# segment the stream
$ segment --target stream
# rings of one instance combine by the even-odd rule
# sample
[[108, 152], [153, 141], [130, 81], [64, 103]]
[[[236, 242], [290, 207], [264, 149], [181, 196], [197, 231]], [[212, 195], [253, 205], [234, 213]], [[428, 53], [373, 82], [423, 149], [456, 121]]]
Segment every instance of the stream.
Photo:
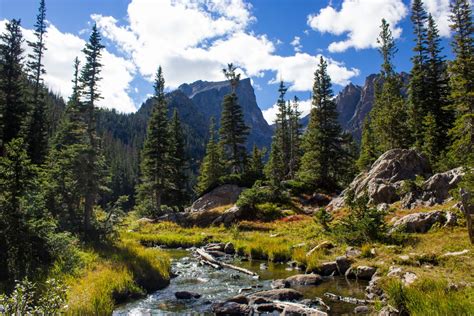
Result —
[[[239, 290], [246, 289], [242, 294], [271, 289], [272, 280], [284, 278], [303, 272], [290, 268], [286, 263], [276, 263], [260, 261], [243, 261], [237, 260], [232, 263], [260, 274], [260, 280], [233, 270], [225, 269], [217, 270], [209, 266], [200, 264], [190, 251], [178, 249], [166, 249], [172, 260], [172, 271], [178, 275], [171, 279], [169, 286], [151, 294], [146, 297], [117, 307], [113, 314], [114, 316], [137, 315], [170, 315], [183, 314], [187, 315], [202, 314], [212, 315], [211, 308], [212, 303], [225, 300], [239, 294]], [[342, 302], [331, 302], [323, 296], [327, 291], [338, 295], [364, 298], [364, 290], [369, 282], [361, 281], [347, 280], [343, 277], [334, 277], [326, 279], [322, 284], [315, 286], [305, 286], [293, 288], [304, 294], [305, 298], [312, 298], [321, 297], [331, 309], [328, 315], [352, 315], [355, 305]], [[200, 299], [184, 300], [176, 299], [174, 293], [178, 291], [187, 291], [201, 293]], [[266, 269], [262, 269], [261, 264], [266, 265]]]

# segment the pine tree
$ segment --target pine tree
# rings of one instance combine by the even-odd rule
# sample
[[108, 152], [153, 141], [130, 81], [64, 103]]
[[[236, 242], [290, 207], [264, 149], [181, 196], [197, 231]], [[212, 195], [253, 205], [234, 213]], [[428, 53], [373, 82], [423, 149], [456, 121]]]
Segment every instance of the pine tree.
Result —
[[301, 119], [301, 113], [299, 109], [299, 99], [295, 96], [291, 105], [288, 105], [289, 119], [289, 145], [290, 149], [289, 158], [289, 178], [294, 179], [299, 168], [301, 157], [301, 134], [302, 126], [300, 121]]
[[146, 211], [156, 216], [161, 210], [163, 194], [167, 188], [172, 185], [171, 177], [172, 169], [170, 162], [170, 135], [169, 124], [167, 115], [168, 109], [164, 91], [165, 83], [161, 66], [157, 70], [154, 86], [155, 93], [154, 96], [154, 103], [152, 113], [148, 123], [146, 138], [142, 152], [141, 173], [141, 183], [138, 189], [138, 197], [144, 207], [151, 208]]
[[451, 5], [451, 28], [454, 32], [454, 38], [452, 45], [455, 58], [451, 63], [449, 68], [450, 76], [450, 86], [451, 90], [450, 97], [456, 116], [454, 127], [450, 130], [449, 135], [452, 141], [448, 154], [448, 165], [453, 167], [461, 165], [472, 168], [474, 160], [474, 52], [474, 42], [471, 3], [467, 0], [455, 0]]
[[[381, 31], [378, 39], [379, 51], [383, 59], [380, 78], [381, 86], [377, 88], [373, 109], [372, 108], [369, 124], [374, 136], [367, 135], [367, 138], [373, 138], [376, 147], [376, 151], [375, 155], [366, 156], [371, 159], [366, 164], [371, 164], [374, 156], [378, 156], [389, 149], [398, 148], [406, 148], [408, 145], [408, 134], [406, 124], [407, 116], [403, 98], [401, 92], [401, 84], [399, 76], [395, 72], [393, 66], [393, 57], [397, 50], [395, 44], [389, 25], [385, 20], [382, 20]], [[374, 148], [370, 149], [362, 148], [361, 152], [372, 152]], [[365, 143], [365, 145], [374, 146], [371, 144]]]
[[413, 143], [417, 148], [421, 148], [423, 140], [423, 127], [420, 123], [429, 108], [429, 104], [427, 104], [428, 97], [427, 84], [427, 61], [428, 57], [427, 44], [427, 31], [428, 17], [423, 5], [422, 0], [414, 0], [412, 4], [412, 13], [411, 18], [413, 25], [415, 40], [415, 45], [413, 49], [415, 54], [412, 58], [412, 64], [411, 77], [409, 87], [409, 120], [411, 135], [413, 138]]
[[36, 42], [27, 41], [33, 52], [27, 56], [31, 59], [27, 62], [30, 80], [33, 85], [33, 94], [31, 100], [33, 111], [29, 124], [27, 133], [28, 147], [28, 151], [33, 163], [40, 164], [43, 162], [46, 155], [48, 142], [48, 125], [46, 103], [42, 77], [46, 72], [43, 63], [43, 56], [46, 49], [45, 45], [46, 21], [45, 22], [46, 14], [45, 1], [41, 0], [36, 22], [35, 25], [35, 32]]
[[27, 115], [27, 106], [24, 99], [23, 68], [22, 58], [23, 51], [22, 47], [23, 39], [19, 20], [13, 19], [5, 24], [6, 30], [0, 37], [0, 125], [2, 128], [0, 146], [0, 155], [2, 154], [4, 146], [11, 140], [19, 135], [24, 124], [24, 120]]
[[338, 181], [347, 170], [340, 167], [339, 162], [341, 159], [345, 159], [348, 155], [344, 148], [344, 139], [341, 128], [337, 120], [338, 116], [336, 105], [333, 99], [333, 94], [331, 86], [331, 80], [327, 72], [327, 63], [321, 56], [318, 68], [315, 73], [315, 80], [313, 88], [313, 95], [312, 106], [310, 121], [304, 136], [302, 145], [304, 152], [301, 162], [301, 166], [298, 175], [301, 180], [311, 186], [324, 188], [330, 190], [336, 189], [339, 185]]
[[[437, 26], [431, 14], [428, 15], [427, 44], [426, 79], [427, 84], [425, 88], [427, 92], [427, 99], [425, 100], [428, 107], [423, 120], [423, 150], [427, 155], [431, 157], [431, 162], [435, 163], [438, 157], [447, 146], [449, 142], [447, 135], [447, 131], [451, 128], [453, 121], [453, 113], [447, 109], [448, 104], [449, 90], [446, 62], [441, 54], [440, 39]], [[430, 139], [429, 146], [427, 144], [427, 139]]]
[[278, 111], [275, 121], [275, 132], [273, 137], [271, 150], [269, 160], [265, 170], [266, 176], [275, 186], [279, 186], [280, 182], [286, 179], [289, 173], [290, 147], [290, 131], [289, 108], [286, 103], [285, 96], [287, 89], [282, 80], [278, 89], [279, 97], [277, 101]]
[[240, 78], [240, 74], [236, 74], [236, 69], [233, 64], [229, 64], [227, 69], [223, 69], [224, 74], [229, 81], [231, 86], [231, 93], [225, 96], [223, 100], [219, 134], [220, 136], [220, 141], [225, 153], [225, 159], [230, 167], [230, 171], [233, 173], [243, 173], [245, 170], [245, 164], [247, 156], [245, 144], [249, 130], [244, 121], [244, 116], [235, 91], [238, 85]]
[[359, 157], [357, 161], [357, 166], [360, 171], [363, 171], [369, 169], [373, 162], [378, 158], [379, 154], [376, 147], [375, 139], [372, 128], [372, 125], [370, 121], [371, 112], [367, 116], [364, 121], [363, 125], [361, 141], [361, 151]]
[[197, 186], [196, 187], [196, 191], [199, 196], [218, 183], [220, 177], [224, 175], [224, 171], [221, 153], [216, 137], [215, 126], [215, 121], [212, 116], [209, 129], [209, 140], [206, 147], [206, 153], [201, 164], [200, 169]]
[[255, 181], [263, 179], [264, 175], [264, 169], [263, 158], [265, 154], [265, 148], [261, 150], [254, 144], [251, 157], [250, 158], [247, 174], [248, 174], [252, 181], [250, 182], [255, 182]]
[[185, 139], [182, 128], [177, 109], [175, 109], [169, 125], [170, 144], [171, 174], [170, 178], [172, 183], [168, 194], [169, 196], [169, 204], [172, 205], [183, 206], [189, 198], [188, 190], [187, 161], [185, 146]]
[[84, 189], [85, 194], [84, 215], [84, 230], [87, 236], [92, 228], [91, 224], [93, 212], [93, 208], [97, 199], [101, 183], [104, 179], [104, 158], [100, 151], [98, 137], [96, 133], [96, 102], [101, 99], [98, 84], [101, 79], [100, 74], [102, 69], [102, 65], [100, 61], [102, 53], [104, 47], [101, 43], [101, 37], [96, 25], [94, 24], [89, 40], [82, 52], [85, 54], [86, 61], [81, 71], [80, 82], [81, 92], [81, 113], [87, 126], [87, 147], [85, 165], [83, 170], [85, 180], [86, 178]]

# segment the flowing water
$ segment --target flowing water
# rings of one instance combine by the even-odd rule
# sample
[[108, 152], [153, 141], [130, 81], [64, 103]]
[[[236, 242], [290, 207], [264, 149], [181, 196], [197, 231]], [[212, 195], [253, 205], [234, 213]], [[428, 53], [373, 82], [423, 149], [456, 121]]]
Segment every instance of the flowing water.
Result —
[[[213, 302], [222, 301], [239, 294], [239, 292], [246, 293], [270, 289], [272, 280], [284, 278], [302, 272], [290, 268], [284, 263], [269, 263], [261, 261], [251, 261], [241, 262], [235, 260], [234, 264], [256, 272], [261, 276], [259, 280], [247, 275], [228, 269], [217, 270], [207, 266], [200, 265], [197, 259], [193, 257], [191, 251], [174, 249], [168, 251], [172, 261], [172, 271], [177, 273], [177, 277], [171, 279], [169, 286], [149, 295], [145, 298], [131, 302], [117, 308], [113, 316], [134, 315], [178, 315], [212, 314], [210, 310]], [[364, 289], [368, 282], [347, 281], [343, 276], [329, 279], [317, 286], [308, 286], [295, 289], [303, 293], [306, 299], [320, 297], [331, 307], [330, 315], [350, 315], [356, 305], [339, 302], [331, 302], [323, 297], [324, 292], [329, 292], [339, 295], [364, 298]], [[173, 294], [178, 291], [189, 291], [201, 294], [201, 298], [189, 300], [177, 300]]]

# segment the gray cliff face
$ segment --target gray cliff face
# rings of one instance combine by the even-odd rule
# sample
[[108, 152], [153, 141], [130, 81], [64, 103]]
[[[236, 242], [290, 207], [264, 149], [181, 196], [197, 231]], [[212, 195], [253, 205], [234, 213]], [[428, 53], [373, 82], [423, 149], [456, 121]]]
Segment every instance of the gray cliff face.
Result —
[[[236, 91], [239, 103], [243, 110], [245, 122], [250, 129], [250, 133], [247, 142], [249, 150], [255, 144], [260, 147], [269, 147], [271, 143], [271, 139], [273, 131], [265, 120], [261, 111], [257, 104], [254, 91], [249, 78], [240, 81]], [[206, 118], [208, 120], [213, 116], [215, 117], [217, 124], [219, 124], [222, 108], [222, 101], [225, 95], [230, 93], [230, 86], [228, 81], [216, 82], [197, 81], [193, 83], [181, 85], [178, 89], [186, 95]]]
[[357, 109], [358, 104], [361, 98], [361, 94], [363, 90], [360, 86], [356, 86], [351, 83], [340, 92], [336, 98], [337, 109], [339, 113], [339, 122], [345, 131], [347, 129], [348, 125]]

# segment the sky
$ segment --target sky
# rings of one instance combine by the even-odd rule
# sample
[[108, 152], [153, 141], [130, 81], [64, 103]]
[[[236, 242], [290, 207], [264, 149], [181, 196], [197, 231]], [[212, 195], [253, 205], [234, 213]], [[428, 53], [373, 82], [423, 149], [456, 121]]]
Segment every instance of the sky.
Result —
[[[180, 84], [198, 81], [225, 81], [222, 70], [227, 63], [235, 63], [243, 77], [251, 77], [259, 107], [263, 110], [265, 119], [270, 123], [275, 119], [278, 84], [282, 79], [289, 88], [287, 97], [299, 96], [301, 108], [305, 114], [309, 112], [313, 75], [321, 55], [327, 60], [335, 94], [349, 83], [362, 85], [368, 75], [379, 72], [381, 60], [376, 48], [382, 17], [389, 22], [399, 50], [395, 59], [396, 71], [410, 71], [413, 39], [410, 17], [410, 0], [46, 0], [48, 28], [46, 40], [45, 67], [47, 72], [44, 79], [50, 89], [67, 99], [72, 90], [73, 60], [77, 56], [84, 61], [81, 51], [89, 37], [92, 25], [97, 24], [106, 47], [102, 57], [103, 69], [100, 87], [103, 98], [98, 105], [125, 113], [135, 112], [153, 92], [153, 79], [159, 64], [163, 67], [167, 91], [175, 90]], [[0, 0], [0, 32], [4, 32], [6, 20], [20, 17], [25, 40], [33, 40], [33, 31], [39, 0]], [[443, 40], [444, 54], [450, 59], [449, 0], [424, 0], [425, 7], [434, 17]]]

